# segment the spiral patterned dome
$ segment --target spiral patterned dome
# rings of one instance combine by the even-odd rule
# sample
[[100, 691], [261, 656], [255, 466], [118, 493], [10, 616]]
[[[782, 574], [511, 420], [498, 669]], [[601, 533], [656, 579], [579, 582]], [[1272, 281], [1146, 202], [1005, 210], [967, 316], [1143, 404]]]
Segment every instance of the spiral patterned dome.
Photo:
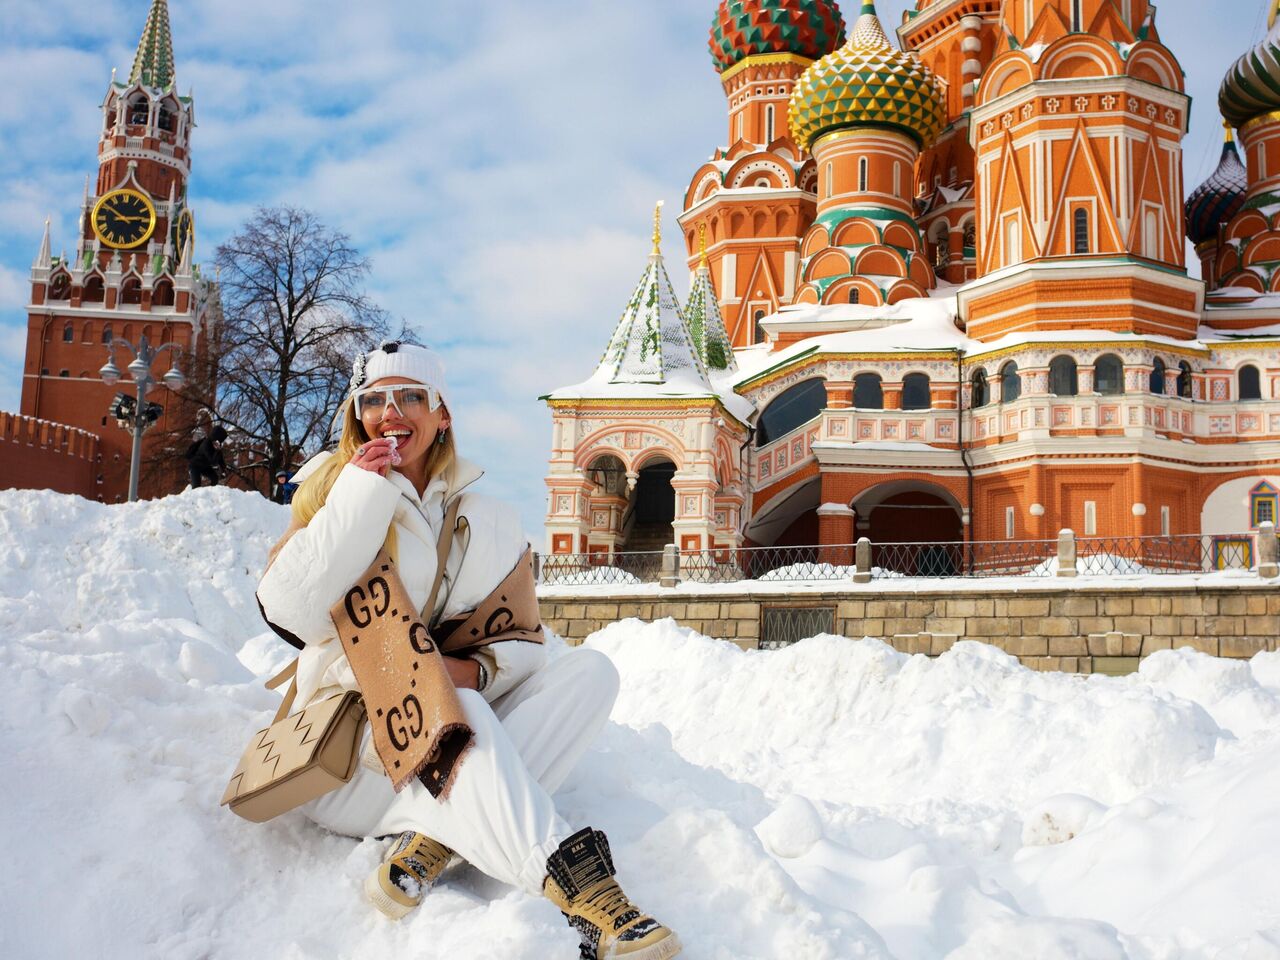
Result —
[[915, 55], [892, 47], [877, 15], [873, 0], [865, 0], [851, 37], [844, 46], [811, 65], [797, 84], [790, 103], [789, 120], [792, 137], [803, 149], [809, 149], [816, 138], [833, 129], [862, 125], [882, 125], [900, 128], [927, 147], [947, 124], [945, 93], [938, 78]]
[[1191, 194], [1185, 205], [1186, 233], [1193, 243], [1198, 244], [1216, 237], [1219, 226], [1233, 217], [1243, 205], [1248, 187], [1247, 173], [1238, 153], [1229, 129], [1219, 165], [1206, 181]]
[[839, 47], [845, 41], [845, 23], [835, 0], [721, 0], [711, 28], [709, 46], [718, 73], [722, 73], [749, 56], [789, 53], [815, 60]]
[[1258, 45], [1237, 60], [1224, 79], [1219, 92], [1219, 107], [1224, 118], [1236, 128], [1259, 116], [1280, 110], [1280, 24], [1277, 20], [1277, 7], [1273, 4], [1268, 34]]

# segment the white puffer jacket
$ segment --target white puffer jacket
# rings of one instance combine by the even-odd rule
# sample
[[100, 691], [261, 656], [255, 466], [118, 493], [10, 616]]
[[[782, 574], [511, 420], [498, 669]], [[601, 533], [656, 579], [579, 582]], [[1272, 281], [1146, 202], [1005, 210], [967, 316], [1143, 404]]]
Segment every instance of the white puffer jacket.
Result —
[[[444, 477], [431, 482], [420, 499], [410, 480], [393, 470], [387, 478], [349, 464], [342, 469], [324, 505], [306, 527], [296, 532], [279, 552], [260, 583], [257, 595], [267, 621], [303, 643], [297, 674], [298, 705], [306, 705], [337, 688], [358, 689], [329, 612], [360, 574], [373, 562], [393, 522], [396, 530], [399, 574], [419, 610], [426, 604], [435, 575], [438, 539], [447, 503], [460, 496], [459, 517], [468, 521], [452, 542], [435, 610], [443, 621], [475, 608], [508, 575], [527, 548], [518, 514], [511, 507], [485, 496], [463, 492], [483, 474], [475, 465], [458, 458]], [[475, 655], [491, 674], [482, 694], [490, 702], [510, 690], [545, 663], [545, 648], [539, 644], [521, 641], [496, 642]], [[330, 454], [320, 454], [299, 472], [307, 475]]]

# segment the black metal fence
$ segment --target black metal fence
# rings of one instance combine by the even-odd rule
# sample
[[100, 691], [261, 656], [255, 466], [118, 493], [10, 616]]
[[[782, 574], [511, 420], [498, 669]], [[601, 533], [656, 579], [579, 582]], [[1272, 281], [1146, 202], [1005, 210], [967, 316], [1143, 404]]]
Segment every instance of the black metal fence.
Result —
[[[1059, 576], [1061, 564], [1071, 553], [1060, 553], [1059, 539], [931, 543], [890, 543], [726, 548], [697, 551], [677, 551], [667, 559], [667, 579], [694, 583], [851, 581], [861, 572], [863, 579], [885, 580], [1019, 577], [1048, 578]], [[1083, 537], [1074, 539], [1076, 575], [1086, 577], [1130, 577], [1146, 575], [1198, 574], [1221, 570], [1253, 570], [1258, 564], [1256, 534], [1192, 535], [1161, 537]], [[565, 586], [657, 583], [665, 576], [663, 551], [542, 555], [538, 566], [540, 583]], [[862, 549], [864, 570], [858, 571], [858, 550]]]
[[682, 580], [703, 583], [721, 583], [745, 580], [776, 581], [820, 581], [849, 580], [853, 573], [855, 545], [724, 548], [704, 551], [682, 551], [679, 555], [679, 575]]
[[872, 544], [872, 579], [1032, 576], [1049, 576], [1053, 574], [1058, 545], [1056, 540]]
[[571, 586], [608, 584], [621, 585], [659, 582], [663, 557], [662, 551], [648, 552], [621, 552], [610, 554], [603, 552], [580, 554], [560, 554], [542, 555], [537, 566], [540, 583], [548, 585]]

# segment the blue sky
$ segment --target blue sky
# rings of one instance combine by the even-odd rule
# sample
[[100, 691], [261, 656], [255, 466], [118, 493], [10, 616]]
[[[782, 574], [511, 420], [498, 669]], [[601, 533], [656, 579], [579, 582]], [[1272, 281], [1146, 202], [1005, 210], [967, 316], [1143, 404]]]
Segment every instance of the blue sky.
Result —
[[[550, 418], [538, 395], [589, 376], [645, 263], [653, 201], [667, 200], [668, 258], [684, 257], [673, 220], [692, 172], [727, 135], [725, 103], [705, 45], [715, 0], [546, 0], [476, 4], [388, 0], [353, 4], [339, 0], [170, 0], [179, 88], [194, 88], [196, 106], [191, 197], [198, 220], [197, 259], [203, 260], [258, 204], [291, 203], [313, 208], [328, 224], [348, 232], [374, 263], [370, 291], [397, 319], [404, 318], [447, 357], [462, 451], [487, 469], [486, 486], [520, 506], [527, 530], [541, 542]], [[46, 215], [52, 217], [54, 250], [72, 247], [84, 176], [94, 170], [102, 98], [114, 65], [127, 74], [150, 0], [0, 0], [0, 277], [0, 410], [18, 410], [30, 269]], [[1263, 34], [1269, 0], [1164, 0], [1156, 24], [1183, 65], [1194, 104], [1184, 157], [1186, 186], [1193, 189], [1215, 166], [1222, 142], [1215, 92], [1230, 63]], [[907, 0], [882, 0], [877, 6], [888, 28], [898, 24]]]

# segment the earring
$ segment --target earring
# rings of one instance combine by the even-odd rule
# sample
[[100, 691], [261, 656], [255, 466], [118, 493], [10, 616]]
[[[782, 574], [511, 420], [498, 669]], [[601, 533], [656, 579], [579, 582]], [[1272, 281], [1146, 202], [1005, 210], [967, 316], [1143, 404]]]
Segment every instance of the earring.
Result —
[[440, 445], [444, 444], [446, 436], [447, 428], [441, 428], [438, 432], [436, 443]]

